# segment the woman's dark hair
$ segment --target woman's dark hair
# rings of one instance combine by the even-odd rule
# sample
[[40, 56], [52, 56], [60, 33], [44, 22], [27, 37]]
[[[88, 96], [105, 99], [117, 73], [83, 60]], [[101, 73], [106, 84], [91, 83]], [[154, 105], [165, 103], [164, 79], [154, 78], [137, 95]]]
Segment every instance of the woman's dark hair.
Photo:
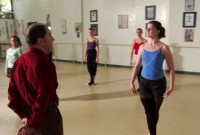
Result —
[[36, 44], [37, 43], [37, 39], [40, 38], [44, 38], [46, 34], [46, 25], [42, 24], [33, 24], [29, 26], [26, 31], [26, 40], [29, 46], [32, 46]]
[[138, 30], [140, 30], [142, 32], [144, 31], [140, 28], [135, 29]]
[[18, 46], [21, 46], [22, 45], [19, 37], [17, 36], [11, 36], [11, 38], [15, 38], [17, 40], [18, 44]]
[[93, 28], [92, 28], [87, 29], [93, 31]]
[[159, 40], [160, 39], [165, 37], [165, 28], [161, 26], [163, 25], [158, 21], [150, 21], [149, 24], [153, 24], [156, 29], [161, 31], [160, 32], [158, 35]]

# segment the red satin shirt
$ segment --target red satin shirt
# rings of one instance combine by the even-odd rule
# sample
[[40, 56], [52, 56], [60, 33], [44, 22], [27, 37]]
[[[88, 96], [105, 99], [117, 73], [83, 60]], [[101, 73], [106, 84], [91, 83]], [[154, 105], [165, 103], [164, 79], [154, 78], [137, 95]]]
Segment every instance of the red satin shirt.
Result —
[[58, 85], [56, 73], [55, 66], [52, 61], [49, 60], [46, 54], [42, 51], [38, 49], [31, 47], [30, 47], [28, 52], [20, 56], [15, 63], [12, 70], [11, 77], [8, 90], [8, 97], [9, 101], [8, 106], [12, 109], [18, 114], [21, 119], [27, 116], [26, 109], [25, 111], [25, 106], [31, 107], [32, 113], [28, 121], [28, 125], [31, 127], [36, 127], [42, 122], [45, 117], [45, 113], [48, 105], [49, 105], [49, 103], [57, 101], [58, 98], [56, 94], [56, 90]]

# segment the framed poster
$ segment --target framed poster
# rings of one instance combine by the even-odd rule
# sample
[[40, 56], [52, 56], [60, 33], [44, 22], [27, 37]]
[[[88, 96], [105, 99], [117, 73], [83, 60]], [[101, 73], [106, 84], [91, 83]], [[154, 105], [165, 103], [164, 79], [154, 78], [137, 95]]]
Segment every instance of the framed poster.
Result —
[[155, 20], [156, 18], [156, 6], [154, 5], [152, 6], [146, 6], [145, 9], [145, 19], [148, 20]]
[[121, 29], [128, 29], [128, 15], [118, 15], [118, 28]]
[[67, 34], [67, 29], [66, 25], [67, 23], [66, 19], [62, 19], [61, 22], [61, 32], [63, 35]]
[[184, 12], [183, 15], [183, 27], [196, 27], [196, 12]]
[[18, 20], [17, 23], [17, 28], [18, 34], [23, 34], [24, 32], [23, 20]]
[[28, 22], [27, 25], [27, 27], [31, 25], [32, 24], [38, 23], [36, 22]]
[[51, 27], [50, 14], [47, 14], [46, 17], [46, 24], [49, 28], [49, 25]]
[[3, 25], [2, 30], [2, 35], [5, 35], [5, 27]]
[[91, 28], [93, 29], [94, 36], [98, 36], [98, 24], [91, 24]]
[[145, 26], [145, 37], [147, 37], [147, 33], [148, 23], [146, 23]]
[[75, 23], [75, 32], [77, 33], [81, 33], [81, 23]]
[[194, 0], [185, 0], [185, 10], [188, 11], [194, 10]]
[[187, 42], [193, 42], [194, 38], [194, 29], [185, 29], [184, 41]]
[[97, 22], [97, 10], [91, 10], [90, 13], [90, 22]]

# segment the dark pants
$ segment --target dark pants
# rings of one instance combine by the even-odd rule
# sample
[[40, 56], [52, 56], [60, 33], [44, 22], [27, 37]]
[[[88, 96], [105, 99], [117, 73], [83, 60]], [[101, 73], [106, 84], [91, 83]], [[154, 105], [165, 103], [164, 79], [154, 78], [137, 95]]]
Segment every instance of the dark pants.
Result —
[[[42, 135], [61, 135], [65, 134], [63, 132], [63, 124], [62, 117], [58, 108], [56, 104], [52, 103], [48, 106], [46, 113], [44, 121], [38, 126], [37, 125], [36, 130], [40, 132], [41, 134]], [[27, 112], [29, 115], [30, 117], [31, 111], [31, 110], [28, 106], [27, 108]]]
[[138, 84], [140, 81], [140, 80], [142, 69], [144, 67], [140, 66], [142, 67], [140, 68], [137, 76], [138, 80]]
[[13, 68], [7, 68], [8, 77], [10, 77], [12, 69]]
[[150, 132], [150, 135], [156, 135], [156, 127], [158, 122], [159, 116], [159, 111], [163, 101], [163, 97], [162, 97], [166, 89], [166, 81], [165, 77], [159, 80], [148, 80], [144, 78], [141, 75], [140, 80], [140, 91], [141, 101], [144, 107], [147, 120], [148, 128]]
[[94, 78], [96, 75], [97, 69], [97, 65], [96, 60], [97, 54], [95, 49], [90, 49], [92, 50], [88, 50], [87, 53], [87, 68], [91, 78], [91, 82], [93, 83], [94, 82]]
[[52, 55], [53, 55], [51, 51], [49, 54], [47, 54], [49, 60], [52, 60]]

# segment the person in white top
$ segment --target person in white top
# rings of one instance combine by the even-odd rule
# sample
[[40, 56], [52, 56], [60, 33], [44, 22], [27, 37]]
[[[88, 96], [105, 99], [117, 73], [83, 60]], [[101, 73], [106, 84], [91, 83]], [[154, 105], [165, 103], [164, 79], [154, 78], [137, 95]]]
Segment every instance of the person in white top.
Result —
[[7, 49], [6, 54], [5, 69], [6, 75], [9, 79], [11, 71], [15, 62], [17, 59], [22, 53], [22, 51], [20, 47], [21, 46], [21, 42], [19, 38], [20, 37], [14, 36], [13, 35], [10, 39], [11, 48]]

